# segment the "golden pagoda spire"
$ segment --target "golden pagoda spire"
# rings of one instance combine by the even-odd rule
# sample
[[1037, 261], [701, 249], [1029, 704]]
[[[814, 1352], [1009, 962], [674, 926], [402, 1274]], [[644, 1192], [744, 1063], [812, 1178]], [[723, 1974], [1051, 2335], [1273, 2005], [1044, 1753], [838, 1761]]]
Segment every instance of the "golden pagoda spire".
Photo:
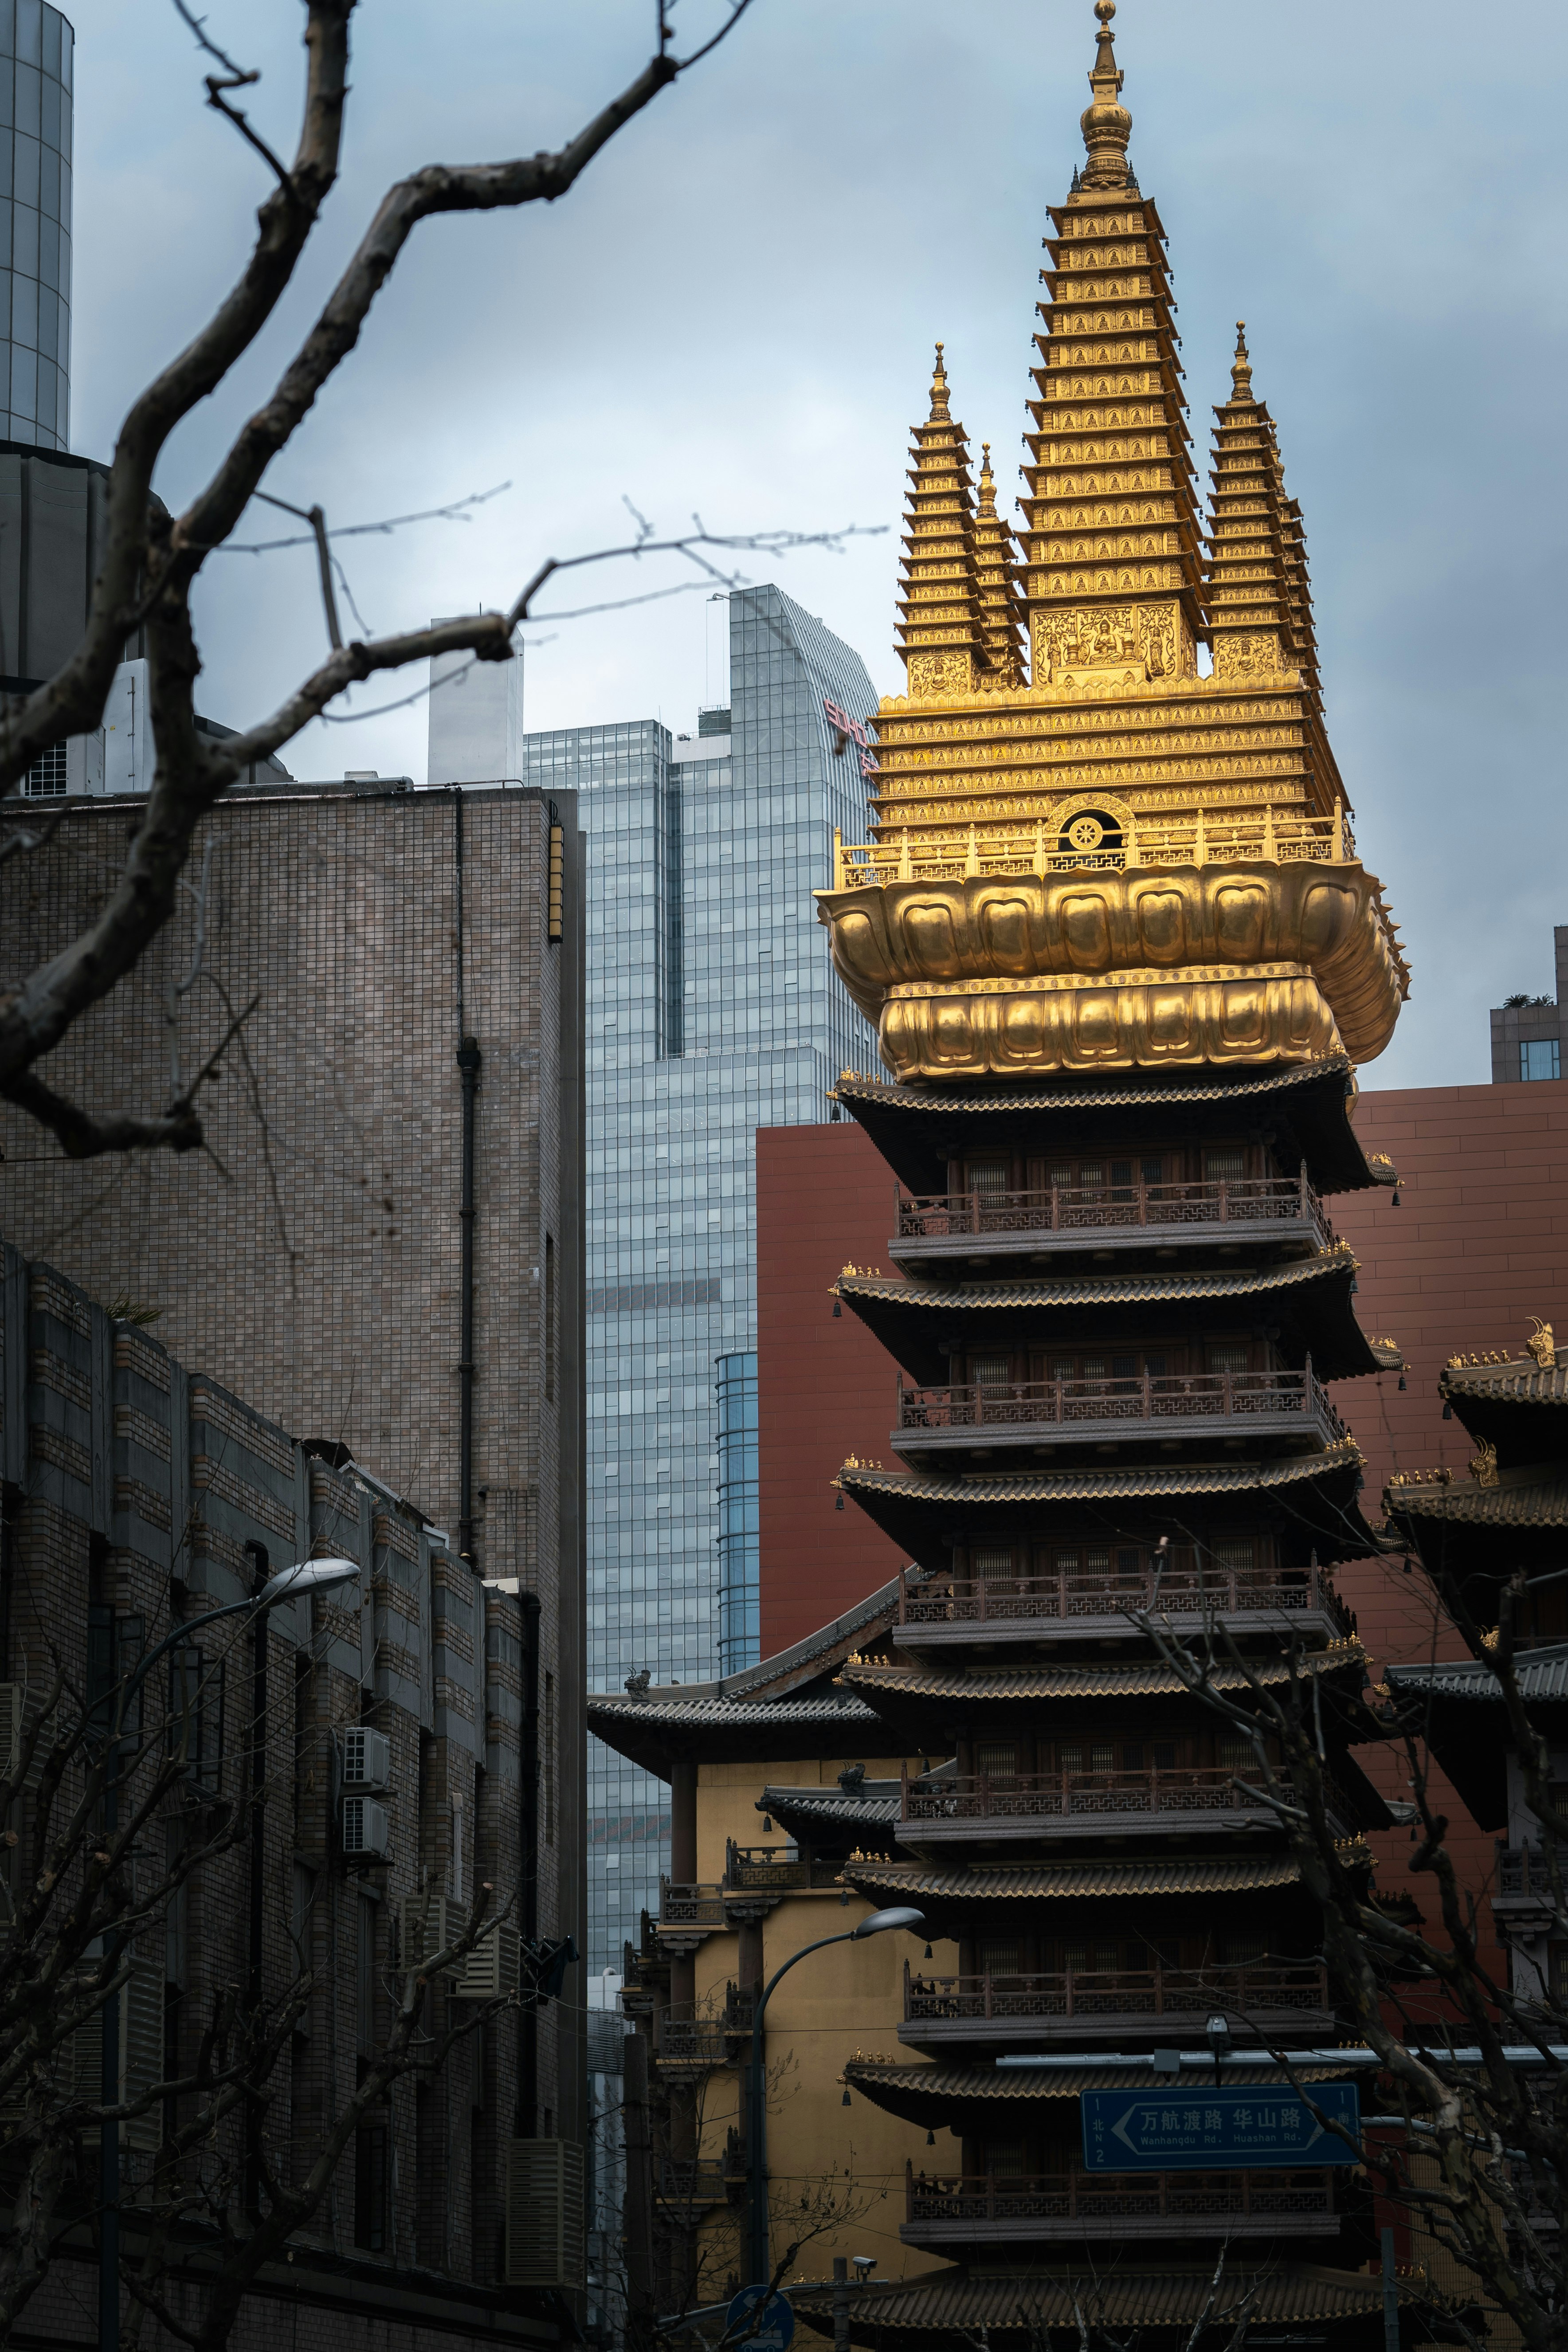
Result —
[[1231, 398], [1216, 410], [1205, 591], [1213, 637], [1215, 675], [1243, 677], [1287, 668], [1288, 599], [1273, 425], [1266, 407], [1255, 398], [1244, 323], [1238, 320]]
[[977, 594], [985, 664], [985, 683], [1013, 688], [1024, 683], [1023, 641], [1024, 623], [1016, 544], [1007, 523], [997, 513], [989, 444], [984, 443], [979, 486], [979, 500], [974, 530], [974, 552]]
[[1344, 793], [1324, 730], [1300, 505], [1287, 497], [1275, 422], [1254, 393], [1244, 322], [1238, 322], [1231, 399], [1216, 409], [1206, 586], [1216, 678], [1244, 680], [1298, 671], [1305, 692], [1310, 796], [1325, 813]]
[[1197, 509], [1163, 231], [1154, 205], [1141, 198], [1125, 161], [1131, 118], [1118, 100], [1121, 83], [1110, 27], [1114, 0], [1095, 0], [1100, 25], [1091, 104], [1081, 119], [1089, 161], [1062, 207], [1052, 207], [1043, 320], [1024, 507], [1030, 668], [1033, 682], [1134, 686], [1195, 674], [1195, 643], [1206, 637]]
[[1124, 189], [1129, 184], [1127, 154], [1131, 125], [1131, 114], [1119, 101], [1124, 77], [1116, 65], [1110, 21], [1116, 13], [1115, 0], [1096, 0], [1094, 14], [1100, 21], [1095, 64], [1088, 78], [1094, 97], [1079, 121], [1089, 161], [1080, 184], [1088, 190]]
[[952, 418], [942, 343], [937, 342], [929, 419], [914, 428], [902, 560], [900, 633], [911, 695], [970, 691], [984, 671], [984, 656], [976, 580], [973, 506], [964, 427]]

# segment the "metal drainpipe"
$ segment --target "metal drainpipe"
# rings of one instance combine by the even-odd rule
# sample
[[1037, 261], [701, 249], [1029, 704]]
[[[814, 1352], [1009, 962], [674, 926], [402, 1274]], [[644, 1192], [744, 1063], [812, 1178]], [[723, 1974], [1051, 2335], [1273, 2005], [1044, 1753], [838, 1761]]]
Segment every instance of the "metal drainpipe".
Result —
[[[539, 1701], [541, 1603], [539, 1594], [530, 1591], [521, 1594], [523, 1620], [523, 1650], [520, 1846], [519, 1925], [526, 1969], [537, 1943], [539, 1922]], [[529, 2139], [536, 2136], [538, 2124], [538, 2011], [536, 2000], [523, 2007], [521, 2025], [516, 2136]]]
[[460, 1209], [460, 1309], [459, 1555], [474, 1566], [473, 1470], [473, 1394], [475, 1375], [473, 1322], [475, 1225], [477, 1216], [474, 1184], [476, 1104], [481, 1061], [480, 1048], [472, 1035], [462, 1037], [457, 1056], [461, 1086], [462, 1156]]
[[454, 920], [456, 1015], [459, 1041], [457, 1055], [461, 1087], [460, 1272], [459, 1286], [459, 1380], [460, 1383], [458, 1549], [460, 1557], [474, 1566], [473, 1475], [473, 1387], [475, 1371], [473, 1333], [474, 1243], [476, 1218], [474, 1186], [476, 1099], [482, 1056], [477, 1039], [467, 1032], [465, 980], [465, 824], [462, 789], [453, 788]]

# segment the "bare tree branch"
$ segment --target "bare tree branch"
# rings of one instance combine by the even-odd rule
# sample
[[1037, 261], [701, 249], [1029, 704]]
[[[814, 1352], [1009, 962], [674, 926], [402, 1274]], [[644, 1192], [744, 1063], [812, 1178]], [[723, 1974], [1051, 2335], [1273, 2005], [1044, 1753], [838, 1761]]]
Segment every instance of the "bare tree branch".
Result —
[[[207, 556], [228, 539], [274, 458], [304, 422], [320, 393], [355, 347], [372, 305], [420, 221], [440, 215], [517, 207], [563, 196], [616, 132], [733, 30], [751, 1], [735, 0], [721, 28], [689, 59], [672, 56], [668, 12], [659, 12], [657, 52], [619, 94], [559, 150], [495, 163], [427, 166], [390, 188], [293, 361], [241, 428], [205, 488], [179, 518], [170, 519], [152, 495], [153, 472], [172, 432], [253, 347], [288, 287], [337, 175], [348, 87], [350, 0], [307, 0], [307, 82], [297, 149], [285, 167], [226, 96], [257, 79], [216, 45], [185, 0], [174, 0], [182, 18], [220, 72], [207, 76], [209, 100], [265, 156], [279, 183], [258, 208], [257, 238], [246, 267], [205, 324], [132, 405], [116, 445], [108, 488], [104, 553], [80, 643], [52, 679], [8, 709], [0, 734], [0, 796], [53, 744], [98, 727], [128, 634], [145, 626], [156, 763], [146, 808], [121, 877], [91, 922], [0, 997], [0, 1094], [49, 1129], [72, 1155], [155, 1147], [189, 1150], [204, 1141], [194, 1103], [185, 1097], [156, 1116], [92, 1117], [37, 1076], [36, 1066], [133, 965], [169, 917], [196, 824], [247, 766], [271, 754], [353, 682], [446, 650], [503, 661], [528, 591], [508, 617], [495, 614], [343, 646], [337, 620], [328, 536], [319, 508], [304, 510], [317, 545], [331, 657], [265, 722], [217, 746], [197, 732], [193, 696], [200, 662], [190, 624], [189, 593]], [[696, 562], [700, 545], [727, 545], [699, 529], [681, 549]], [[552, 560], [539, 577], [587, 559]]]

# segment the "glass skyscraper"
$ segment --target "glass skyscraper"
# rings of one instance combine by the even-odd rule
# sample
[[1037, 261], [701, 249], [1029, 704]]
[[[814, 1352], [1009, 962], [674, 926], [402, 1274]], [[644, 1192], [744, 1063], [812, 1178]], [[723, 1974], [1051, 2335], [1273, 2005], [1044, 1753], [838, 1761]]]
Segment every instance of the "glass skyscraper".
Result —
[[[655, 1682], [706, 1680], [756, 1656], [754, 1134], [758, 1126], [816, 1123], [830, 1117], [828, 1092], [846, 1065], [868, 1066], [875, 1037], [833, 973], [810, 892], [831, 881], [834, 827], [857, 843], [868, 835], [868, 764], [849, 730], [874, 713], [878, 698], [858, 656], [773, 586], [730, 598], [730, 705], [702, 713], [696, 738], [678, 740], [653, 720], [523, 737], [522, 780], [574, 790], [589, 845], [588, 1041], [589, 1683], [608, 1689], [644, 1667]], [[665, 1864], [668, 1811], [663, 1785], [589, 1743], [589, 1967], [616, 1966]]]

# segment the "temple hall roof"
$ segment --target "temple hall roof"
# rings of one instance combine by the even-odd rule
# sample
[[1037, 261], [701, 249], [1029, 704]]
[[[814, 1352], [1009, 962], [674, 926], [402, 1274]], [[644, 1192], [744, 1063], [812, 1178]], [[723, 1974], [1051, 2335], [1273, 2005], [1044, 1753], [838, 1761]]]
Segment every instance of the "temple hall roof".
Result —
[[1557, 1562], [1568, 1520], [1568, 1478], [1561, 1463], [1548, 1460], [1465, 1477], [1447, 1470], [1414, 1473], [1391, 1480], [1383, 1496], [1390, 1524], [1377, 1549], [1396, 1549], [1401, 1539], [1420, 1549], [1434, 1576], [1489, 1576], [1500, 1580], [1518, 1567]]
[[823, 1696], [768, 1702], [697, 1696], [637, 1697], [590, 1693], [587, 1702], [587, 1727], [605, 1744], [660, 1779], [669, 1779], [674, 1759], [686, 1757], [730, 1761], [838, 1756], [866, 1744], [867, 1735], [884, 1736], [881, 1719], [848, 1692], [830, 1690]]
[[790, 1835], [805, 1835], [809, 1843], [849, 1837], [862, 1841], [895, 1825], [901, 1811], [900, 1782], [878, 1780], [863, 1782], [861, 1792], [852, 1795], [826, 1788], [766, 1786], [755, 1803], [757, 1811], [777, 1817]]
[[[1505, 1827], [1508, 1820], [1507, 1762], [1510, 1742], [1503, 1696], [1494, 1670], [1484, 1662], [1468, 1659], [1455, 1664], [1391, 1665], [1384, 1677], [1397, 1698], [1420, 1702], [1423, 1730], [1430, 1748], [1479, 1825], [1491, 1831]], [[1519, 1689], [1539, 1729], [1557, 1745], [1568, 1740], [1568, 1647], [1567, 1643], [1521, 1654], [1514, 1663]]]
[[[843, 2066], [844, 2081], [882, 2109], [921, 2126], [945, 2125], [981, 2135], [998, 2126], [998, 2109], [1011, 2108], [1022, 2124], [1031, 2112], [1052, 2103], [1075, 2100], [1086, 2090], [1144, 2088], [1153, 2080], [1147, 2067], [1073, 2066], [1032, 2068], [957, 2063], [905, 2063], [855, 2058]], [[1286, 2084], [1291, 2078], [1287, 2069], [1264, 2063], [1255, 2066], [1226, 2065], [1224, 2078], [1226, 2088]], [[1342, 2065], [1302, 2063], [1291, 2070], [1299, 2081], [1327, 2082], [1343, 2078], [1348, 2071]], [[1198, 2086], [1194, 2074], [1175, 2085], [1175, 2096]]]
[[920, 1898], [962, 1904], [1004, 1900], [1070, 1900], [1202, 1895], [1215, 1896], [1289, 1887], [1299, 1884], [1299, 1868], [1288, 1855], [1262, 1851], [1255, 1855], [1234, 1860], [1173, 1859], [1110, 1859], [1068, 1864], [1026, 1862], [978, 1863], [962, 1869], [868, 1859], [847, 1862], [843, 1877], [860, 1893], [889, 1904]]
[[1529, 1355], [1487, 1362], [1450, 1361], [1439, 1377], [1439, 1390], [1470, 1435], [1493, 1445], [1501, 1469], [1568, 1460], [1568, 1360], [1543, 1365]]
[[[926, 2276], [857, 2289], [851, 2302], [851, 2340], [878, 2352], [969, 2352], [977, 2341], [988, 2343], [994, 2352], [1024, 2352], [1054, 2328], [1076, 2343], [1080, 2315], [1097, 2330], [1166, 2330], [1152, 2346], [1179, 2347], [1212, 2305], [1214, 2263], [1154, 2268], [1131, 2261], [1123, 2271], [1110, 2259], [1086, 2283], [1083, 2265], [946, 2268]], [[1377, 2274], [1310, 2265], [1252, 2264], [1239, 2255], [1226, 2266], [1225, 2287], [1227, 2308], [1250, 2307], [1249, 2330], [1311, 2327], [1344, 2352], [1366, 2352], [1382, 2342], [1384, 2283]], [[1431, 2292], [1421, 2281], [1400, 2279], [1401, 2337], [1404, 2346], [1459, 2337], [1439, 2332], [1422, 2308]], [[793, 2308], [816, 2331], [831, 2337], [834, 2326], [831, 2289], [792, 2289]]]

